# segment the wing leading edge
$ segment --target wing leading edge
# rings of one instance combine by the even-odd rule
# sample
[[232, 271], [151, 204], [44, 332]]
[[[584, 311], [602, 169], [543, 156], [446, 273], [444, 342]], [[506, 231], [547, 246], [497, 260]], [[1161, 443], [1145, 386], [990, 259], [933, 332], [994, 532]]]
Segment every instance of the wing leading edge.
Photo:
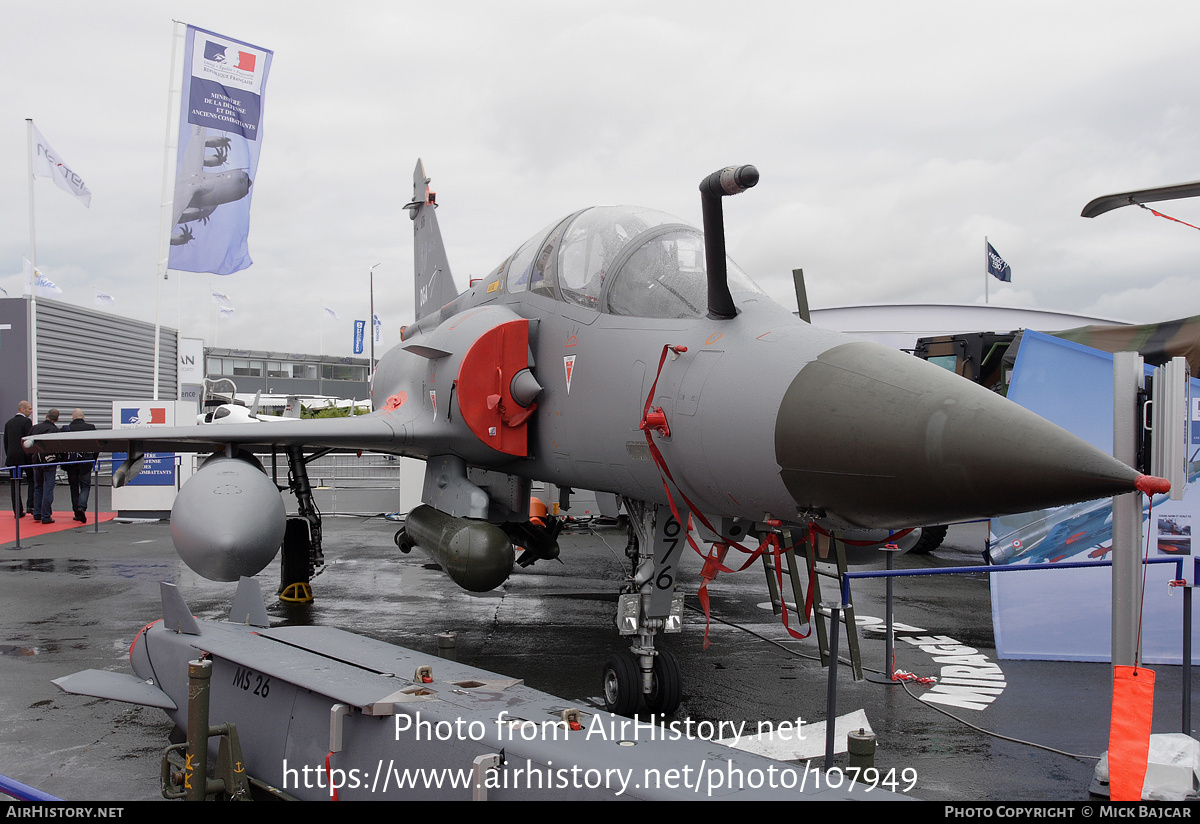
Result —
[[385, 413], [358, 417], [299, 421], [284, 426], [256, 423], [221, 425], [193, 425], [169, 427], [148, 427], [39, 435], [26, 438], [23, 444], [28, 452], [43, 453], [72, 451], [85, 452], [129, 451], [131, 443], [137, 448], [151, 447], [157, 451], [210, 452], [229, 444], [267, 451], [274, 447], [299, 446], [332, 449], [336, 451], [366, 451], [413, 454], [414, 440], [408, 427]]

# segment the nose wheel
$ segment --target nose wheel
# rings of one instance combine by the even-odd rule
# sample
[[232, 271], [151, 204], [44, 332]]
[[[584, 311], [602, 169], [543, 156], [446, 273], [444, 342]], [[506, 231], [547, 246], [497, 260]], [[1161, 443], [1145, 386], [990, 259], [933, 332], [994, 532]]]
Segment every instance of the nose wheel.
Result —
[[642, 693], [642, 681], [640, 668], [633, 654], [627, 649], [609, 657], [605, 665], [602, 684], [605, 706], [608, 711], [618, 715], [633, 716], [637, 711]]
[[677, 660], [669, 651], [661, 648], [654, 651], [648, 690], [644, 689], [645, 682], [638, 656], [628, 649], [609, 657], [605, 665], [602, 683], [605, 706], [608, 711], [622, 716], [633, 716], [638, 710], [644, 696], [645, 707], [651, 712], [670, 715], [678, 709], [682, 696], [682, 682]]
[[679, 706], [682, 696], [680, 671], [675, 657], [667, 649], [658, 648], [656, 652], [652, 669], [651, 690], [645, 694], [646, 707], [652, 712], [671, 715]]

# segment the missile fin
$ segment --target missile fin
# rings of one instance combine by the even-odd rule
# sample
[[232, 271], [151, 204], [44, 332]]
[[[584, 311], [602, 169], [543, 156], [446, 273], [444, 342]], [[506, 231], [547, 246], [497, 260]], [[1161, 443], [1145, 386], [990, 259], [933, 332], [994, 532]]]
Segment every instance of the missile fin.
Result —
[[256, 579], [242, 576], [239, 581], [228, 620], [232, 623], [264, 628], [270, 628], [269, 617], [266, 611], [260, 585]]
[[119, 701], [168, 710], [177, 710], [177, 705], [166, 693], [133, 675], [92, 669], [52, 679], [52, 683], [67, 693]]
[[166, 582], [160, 582], [160, 590], [163, 608], [163, 615], [164, 627], [179, 633], [193, 635], [200, 635], [201, 631], [190, 609], [174, 584]]

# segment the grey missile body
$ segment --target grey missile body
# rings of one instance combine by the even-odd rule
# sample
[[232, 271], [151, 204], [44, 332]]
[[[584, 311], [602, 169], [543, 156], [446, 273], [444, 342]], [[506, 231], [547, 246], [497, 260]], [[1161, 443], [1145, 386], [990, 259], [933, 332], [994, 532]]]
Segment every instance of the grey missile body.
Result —
[[[188, 662], [206, 655], [212, 662], [209, 715], [211, 725], [235, 723], [248, 776], [302, 800], [329, 800], [329, 774], [339, 783], [338, 800], [471, 800], [482, 784], [487, 800], [899, 800], [905, 796], [847, 781], [817, 781], [816, 770], [728, 748], [698, 726], [675, 719], [664, 725], [628, 719], [531, 689], [517, 679], [328, 627], [312, 626], [271, 627], [255, 580], [242, 579], [229, 622], [196, 620], [173, 584], [163, 584], [164, 618], [138, 632], [130, 652], [134, 675], [88, 669], [53, 681], [66, 692], [162, 708], [187, 733], [188, 720]], [[210, 764], [216, 761], [216, 739], [210, 740]]]

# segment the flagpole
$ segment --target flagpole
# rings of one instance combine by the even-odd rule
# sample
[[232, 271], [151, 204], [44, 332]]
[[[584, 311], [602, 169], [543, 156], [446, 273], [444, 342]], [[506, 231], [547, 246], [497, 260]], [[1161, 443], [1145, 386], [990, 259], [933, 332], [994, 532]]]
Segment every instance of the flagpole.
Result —
[[370, 306], [370, 338], [371, 342], [370, 347], [370, 354], [368, 380], [370, 380], [375, 368], [375, 343], [376, 331], [374, 307], [373, 282], [373, 270], [382, 263], [378, 263], [370, 267], [369, 274]]
[[159, 259], [155, 274], [156, 292], [152, 399], [158, 400], [160, 367], [161, 285], [167, 274], [170, 236], [172, 229], [171, 222], [174, 192], [171, 164], [174, 146], [172, 140], [172, 126], [176, 125], [172, 110], [173, 104], [180, 22], [173, 19], [172, 46], [168, 85], [168, 114], [165, 140], [162, 195], [160, 210], [160, 231], [158, 241]]
[[27, 360], [30, 378], [30, 401], [33, 407], [32, 420], [38, 421], [37, 343], [36, 312], [36, 291], [37, 285], [34, 192], [34, 158], [33, 119], [27, 118], [29, 181], [29, 218], [30, 240], [29, 258], [30, 264], [30, 301], [28, 305], [27, 326], [29, 330], [29, 346]]
[[29, 221], [30, 238], [29, 243], [29, 257], [31, 267], [36, 267], [36, 249], [34, 203], [34, 181], [33, 158], [34, 149], [33, 128], [33, 122], [32, 118], [27, 118], [27, 139], [29, 152], [28, 156], [29, 176], [28, 187]]

